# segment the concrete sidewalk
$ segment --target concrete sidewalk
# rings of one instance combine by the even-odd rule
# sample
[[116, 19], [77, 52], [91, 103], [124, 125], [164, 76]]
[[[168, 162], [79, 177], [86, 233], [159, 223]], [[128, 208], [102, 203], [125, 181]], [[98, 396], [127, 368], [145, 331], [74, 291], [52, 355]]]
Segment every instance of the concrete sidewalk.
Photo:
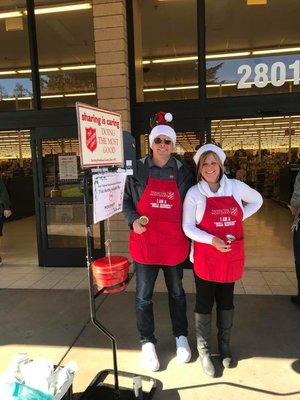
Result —
[[[154, 399], [233, 400], [266, 400], [282, 397], [288, 400], [300, 399], [300, 343], [299, 339], [300, 325], [300, 310], [291, 304], [287, 296], [236, 295], [236, 315], [232, 343], [237, 362], [235, 368], [223, 371], [215, 357], [219, 376], [213, 380], [202, 373], [197, 356], [193, 325], [193, 312], [194, 294], [188, 294], [188, 318], [190, 322], [190, 340], [193, 352], [192, 362], [185, 365], [178, 364], [175, 358], [175, 342], [172, 336], [168, 312], [167, 297], [166, 293], [156, 293], [154, 299], [157, 327], [156, 331], [159, 341], [157, 347], [162, 369], [156, 373], [148, 373], [141, 369], [139, 361], [139, 343], [135, 325], [134, 304], [134, 293], [123, 293], [100, 299], [102, 303], [98, 313], [100, 321], [117, 336], [119, 370], [154, 376], [160, 383]], [[1, 310], [0, 315], [0, 372], [2, 372], [13, 355], [19, 351], [27, 351], [32, 358], [45, 357], [64, 364], [70, 360], [76, 361], [79, 369], [75, 378], [74, 392], [78, 394], [83, 392], [93, 378], [100, 370], [112, 368], [112, 354], [109, 340], [99, 333], [89, 321], [88, 291], [84, 290], [19, 290], [9, 289], [0, 291]], [[216, 340], [212, 348], [216, 351]]]

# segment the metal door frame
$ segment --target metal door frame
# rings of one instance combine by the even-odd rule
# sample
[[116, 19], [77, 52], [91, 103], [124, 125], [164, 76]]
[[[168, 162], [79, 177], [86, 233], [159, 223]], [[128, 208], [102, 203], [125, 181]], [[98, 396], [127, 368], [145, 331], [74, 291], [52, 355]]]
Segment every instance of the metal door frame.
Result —
[[[66, 126], [52, 127], [38, 127], [32, 130], [31, 135], [32, 168], [33, 170], [34, 188], [36, 215], [36, 221], [38, 256], [39, 265], [45, 267], [86, 267], [86, 250], [85, 245], [81, 248], [49, 248], [48, 245], [46, 207], [47, 204], [57, 204], [58, 198], [49, 198], [44, 196], [43, 162], [42, 151], [42, 140], [45, 139], [77, 138], [77, 126], [73, 125]], [[96, 258], [104, 256], [104, 230], [102, 225], [100, 225], [100, 231], [101, 245], [100, 249], [95, 249]], [[83, 197], [60, 197], [59, 204], [72, 202], [83, 204]]]

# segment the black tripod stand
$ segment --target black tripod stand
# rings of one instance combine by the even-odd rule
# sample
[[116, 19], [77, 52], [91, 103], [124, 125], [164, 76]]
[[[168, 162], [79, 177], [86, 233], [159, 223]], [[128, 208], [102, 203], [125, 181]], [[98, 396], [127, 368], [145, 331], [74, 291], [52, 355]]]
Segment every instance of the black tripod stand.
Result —
[[[104, 370], [99, 372], [80, 398], [80, 400], [129, 400], [139, 399], [140, 400], [151, 400], [154, 394], [156, 387], [156, 381], [149, 377], [122, 371], [118, 371], [117, 360], [117, 342], [115, 336], [98, 321], [96, 313], [96, 300], [108, 287], [104, 287], [95, 293], [92, 269], [93, 254], [92, 253], [93, 244], [92, 233], [92, 225], [90, 215], [90, 196], [91, 180], [93, 172], [86, 169], [84, 177], [84, 203], [86, 231], [87, 263], [89, 282], [89, 288], [90, 306], [91, 320], [98, 330], [110, 339], [112, 345], [113, 359], [113, 369]], [[119, 382], [119, 377], [129, 378], [132, 379], [132, 388], [128, 388], [120, 387]], [[125, 281], [114, 286], [110, 286], [109, 289], [116, 289], [128, 283], [132, 275]], [[113, 375], [114, 381], [114, 386], [104, 382], [109, 375]], [[144, 392], [142, 388], [143, 381], [150, 386], [150, 391]]]

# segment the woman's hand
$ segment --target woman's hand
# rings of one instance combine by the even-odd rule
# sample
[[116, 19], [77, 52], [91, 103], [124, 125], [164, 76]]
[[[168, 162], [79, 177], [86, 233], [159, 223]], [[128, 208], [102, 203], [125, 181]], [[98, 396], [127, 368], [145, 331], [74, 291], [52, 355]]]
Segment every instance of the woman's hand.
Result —
[[221, 239], [217, 237], [213, 237], [212, 244], [215, 248], [221, 252], [227, 252], [231, 251], [231, 246], [225, 242]]
[[144, 227], [146, 226], [144, 226], [139, 223], [139, 219], [135, 219], [132, 225], [132, 226], [135, 233], [140, 234], [144, 233], [147, 229]]

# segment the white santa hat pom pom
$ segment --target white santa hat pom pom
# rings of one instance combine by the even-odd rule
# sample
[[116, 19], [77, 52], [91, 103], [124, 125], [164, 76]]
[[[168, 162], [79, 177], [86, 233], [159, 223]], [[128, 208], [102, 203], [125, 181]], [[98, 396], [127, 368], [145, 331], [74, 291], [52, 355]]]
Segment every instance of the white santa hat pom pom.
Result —
[[173, 120], [173, 117], [171, 113], [166, 113], [164, 117], [165, 119], [165, 121], [170, 122]]

